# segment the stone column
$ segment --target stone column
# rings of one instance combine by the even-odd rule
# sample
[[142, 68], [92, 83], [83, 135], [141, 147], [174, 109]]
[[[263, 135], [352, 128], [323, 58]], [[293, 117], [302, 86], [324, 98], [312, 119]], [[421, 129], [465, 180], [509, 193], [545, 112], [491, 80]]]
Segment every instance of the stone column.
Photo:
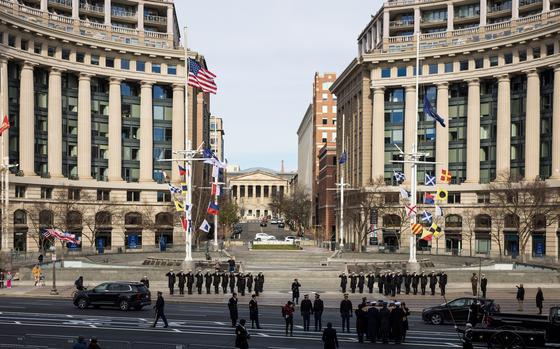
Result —
[[552, 171], [551, 178], [560, 179], [560, 65], [557, 65], [554, 69], [554, 82], [553, 101], [552, 124], [553, 129], [552, 142]]
[[487, 19], [487, 0], [480, 0], [480, 6], [479, 4], [480, 10], [480, 26], [482, 27], [486, 25]]
[[510, 86], [510, 77], [506, 74], [498, 77], [498, 100], [497, 111], [496, 160], [496, 170], [497, 180], [500, 180], [500, 176], [509, 174], [510, 168], [511, 126], [511, 109]]
[[386, 8], [383, 14], [383, 39], [386, 40], [389, 36], [390, 15], [390, 13]]
[[20, 81], [20, 96], [19, 100], [20, 108], [19, 149], [19, 167], [25, 176], [37, 176], [34, 169], [35, 157], [35, 124], [34, 101], [34, 65], [26, 61], [22, 67]]
[[137, 27], [139, 31], [145, 30], [144, 29], [144, 3], [140, 2], [139, 4], [138, 2], [137, 15], [137, 20], [138, 22]]
[[454, 29], [454, 7], [453, 3], [449, 3], [447, 7], [447, 31], [453, 31]]
[[543, 0], [543, 12], [547, 12], [550, 11], [550, 0]]
[[111, 16], [112, 10], [111, 5], [112, 1], [106, 0], [104, 2], [104, 22], [105, 24], [110, 26], [111, 24]]
[[121, 163], [122, 153], [122, 144], [121, 135], [122, 129], [121, 100], [121, 83], [122, 79], [118, 78], [111, 78], [109, 89], [109, 126], [110, 124], [108, 135], [108, 152], [109, 156], [108, 163], [108, 177], [109, 181], [122, 181], [122, 167]]
[[379, 20], [378, 19], [376, 26], [376, 45], [380, 43], [381, 39], [381, 35], [383, 31], [382, 24], [381, 26], [382, 22]]
[[420, 32], [421, 14], [420, 8], [416, 7], [415, 9], [414, 7], [414, 32], [416, 33]]
[[375, 86], [373, 90], [373, 107], [372, 130], [372, 178], [375, 179], [379, 177], [384, 177], [384, 167], [385, 163], [384, 158], [384, 136], [384, 126], [385, 122], [384, 117], [384, 87], [380, 86]]
[[62, 96], [62, 85], [61, 70], [57, 68], [51, 68], [49, 75], [48, 90], [48, 170], [51, 178], [59, 178], [63, 177], [62, 170], [62, 155], [63, 151], [62, 146]]
[[480, 83], [478, 79], [473, 79], [468, 82], [468, 101], [467, 124], [467, 176], [466, 183], [478, 183], [480, 175]]
[[529, 180], [533, 180], [539, 175], [540, 143], [540, 128], [537, 126], [540, 125], [540, 82], [538, 72], [534, 69], [527, 71], [527, 91], [526, 114], [526, 125], [534, 125], [534, 127], [525, 126], [525, 179]]
[[167, 9], [167, 33], [173, 35], [174, 33], [174, 8], [173, 6], [169, 6]]
[[40, 10], [43, 11], [47, 11], [48, 9], [48, 0], [40, 0]]
[[[0, 100], [1, 105], [0, 106], [1, 112], [0, 117], [4, 118], [4, 115], [9, 115], [9, 105], [8, 82], [8, 61], [6, 58], [0, 57], [0, 68], [1, 74], [0, 74], [2, 78], [0, 82], [0, 90], [5, 91], [3, 94], [3, 100]], [[9, 154], [8, 150], [9, 142], [9, 129], [6, 129], [3, 134], [4, 150], [4, 154], [0, 154], [0, 156], [5, 157]]]
[[519, 18], [519, 0], [510, 0], [513, 2], [511, 3], [512, 9], [512, 19], [514, 19], [514, 20]]
[[448, 169], [449, 137], [448, 99], [448, 83], [445, 82], [437, 84], [437, 104], [436, 108], [437, 112], [446, 122], [446, 127], [442, 127], [439, 123], [436, 122], [436, 155], [436, 171], [435, 173], [436, 177], [440, 174], [442, 169]]
[[78, 0], [72, 0], [72, 18], [75, 19], [79, 19], [79, 9], [80, 1]]
[[91, 179], [91, 144], [92, 140], [91, 121], [91, 75], [82, 73], [79, 77], [78, 111], [78, 175], [79, 179]]
[[[185, 150], [185, 86], [176, 84], [173, 87], [173, 105], [172, 128], [172, 151]], [[176, 169], [172, 168], [172, 173], [171, 177], [174, 182], [180, 181], [181, 177]]]
[[[415, 85], [410, 85], [405, 87], [405, 111], [404, 134], [405, 153], [410, 153], [413, 151], [412, 147], [415, 142], [415, 130], [417, 126], [417, 114], [418, 112], [416, 108], [416, 90]], [[404, 167], [405, 179], [406, 177], [405, 183], [411, 183], [411, 167], [405, 165]]]
[[140, 182], [149, 182], [153, 181], [153, 119], [152, 115], [153, 111], [152, 102], [152, 88], [153, 82], [146, 81], [142, 81], [141, 86], [141, 96], [140, 119]]

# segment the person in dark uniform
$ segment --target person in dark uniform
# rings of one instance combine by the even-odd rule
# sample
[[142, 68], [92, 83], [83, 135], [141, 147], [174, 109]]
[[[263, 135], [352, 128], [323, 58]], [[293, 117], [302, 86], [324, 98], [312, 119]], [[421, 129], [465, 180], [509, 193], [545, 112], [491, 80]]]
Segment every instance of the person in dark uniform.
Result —
[[360, 303], [355, 311], [356, 317], [356, 330], [359, 344], [364, 342], [364, 335], [366, 335], [367, 331], [367, 300], [364, 296], [362, 299], [362, 303]]
[[439, 281], [441, 295], [444, 296], [445, 294], [447, 282], [447, 275], [445, 271], [444, 271], [440, 273], [439, 279], [438, 283]]
[[363, 291], [365, 283], [365, 277], [363, 272], [360, 272], [358, 276], [358, 282], [357, 286], [358, 286], [359, 293], [363, 293]]
[[391, 291], [392, 277], [390, 273], [388, 271], [385, 275], [384, 286], [384, 295], [387, 296], [389, 295]]
[[379, 311], [376, 307], [376, 303], [372, 303], [367, 311], [367, 337], [371, 343], [375, 343], [377, 339], [379, 330]]
[[294, 279], [294, 281], [291, 286], [292, 296], [292, 302], [294, 302], [297, 306], [299, 302], [299, 298], [300, 294], [299, 289], [301, 286], [301, 285], [298, 280], [299, 279]]
[[479, 305], [477, 301], [475, 300], [469, 307], [469, 312], [467, 318], [467, 323], [470, 323], [473, 327], [476, 326], [476, 325], [478, 321]]
[[396, 296], [396, 292], [398, 279], [395, 273], [391, 273], [391, 285], [390, 283], [391, 296], [394, 297]]
[[234, 272], [230, 272], [229, 275], [229, 281], [230, 293], [232, 293], [233, 295], [235, 288], [236, 284], [235, 279], [236, 281]]
[[258, 272], [260, 273], [257, 275], [259, 282], [259, 292], [262, 293], [264, 289], [264, 286], [265, 278], [262, 272]]
[[476, 273], [472, 273], [471, 279], [470, 279], [473, 296], [474, 297], [476, 297], [478, 292], [478, 277]]
[[169, 269], [171, 270], [167, 273], [166, 274], [167, 279], [168, 277], [168, 282], [169, 294], [172, 295], [174, 294], [174, 286], [176, 282], [176, 276], [172, 269]]
[[539, 315], [542, 315], [542, 311], [544, 299], [544, 296], [541, 287], [538, 287], [536, 295], [536, 306], [539, 310]]
[[485, 298], [486, 298], [487, 285], [488, 281], [484, 273], [483, 275], [482, 273], [480, 282], [480, 286], [482, 293], [482, 297]]
[[456, 328], [458, 332], [463, 334], [461, 340], [462, 338], [462, 348], [465, 349], [473, 349], [472, 340], [472, 325], [469, 323], [467, 323], [464, 330], [459, 328]]
[[204, 277], [201, 271], [199, 270], [198, 270], [195, 276], [196, 280], [196, 286], [198, 293], [198, 294], [202, 294], [202, 289], [203, 285]]
[[194, 274], [192, 272], [190, 269], [186, 275], [186, 279], [187, 289], [188, 294], [191, 295], [192, 293], [192, 291], [195, 280]]
[[207, 271], [204, 276], [205, 286], [206, 290], [206, 294], [211, 294], [212, 278], [212, 274], [208, 271]]
[[164, 301], [161, 290], [160, 292], [159, 290], [157, 293], [157, 300], [155, 306], [154, 304], [155, 314], [155, 318], [154, 323], [150, 326], [154, 328], [157, 324], [157, 323], [160, 318], [163, 320], [164, 324], [164, 328], [168, 328], [168, 323], [164, 313]]
[[350, 330], [349, 320], [351, 316], [352, 318], [352, 312], [353, 308], [352, 303], [348, 298], [348, 294], [344, 294], [344, 299], [341, 301], [340, 306], [340, 312], [342, 320], [342, 332], [345, 332], [345, 324], [346, 326], [346, 330], [349, 334]]
[[428, 282], [428, 276], [424, 273], [426, 272], [422, 272], [420, 276], [421, 292], [422, 295], [425, 295], [426, 291], [426, 287]]
[[412, 287], [413, 295], [417, 295], [418, 291], [418, 286], [420, 278], [419, 277], [416, 272], [413, 272], [412, 275]]
[[332, 326], [332, 323], [328, 322], [327, 324], [327, 328], [323, 331], [322, 337], [322, 341], [324, 344], [324, 349], [335, 349], [339, 347], [336, 331]]
[[228, 308], [229, 310], [232, 327], [235, 327], [237, 322], [238, 316], [238, 303], [237, 294], [233, 293], [231, 298], [229, 299], [228, 304]]
[[357, 277], [355, 273], [352, 273], [349, 278], [350, 278], [350, 283], [351, 293], [355, 293], [357, 284]]
[[245, 319], [241, 319], [237, 325], [236, 328], [235, 333], [236, 337], [235, 342], [235, 347], [237, 348], [244, 349], [249, 349], [248, 340], [250, 337], [245, 327], [245, 323], [246, 323]]
[[150, 283], [148, 278], [146, 275], [141, 279], [141, 283], [148, 288], [149, 288]]
[[400, 307], [401, 303], [396, 301], [395, 308], [391, 311], [390, 316], [391, 330], [391, 334], [395, 343], [396, 344], [400, 344], [402, 340], [402, 331], [403, 319], [405, 316], [404, 310]]
[[369, 272], [367, 276], [367, 285], [369, 293], [373, 293], [374, 284], [375, 280], [375, 275], [371, 272]]
[[246, 286], [249, 293], [251, 293], [253, 289], [253, 277], [250, 272], [246, 274]]
[[410, 294], [412, 279], [412, 274], [409, 273], [405, 271], [403, 275], [404, 281], [405, 290], [405, 294]]
[[409, 309], [404, 302], [402, 302], [401, 307], [405, 315], [402, 320], [402, 341], [404, 342], [406, 339], [406, 334], [409, 328], [408, 323], [408, 316], [410, 316], [410, 311]]
[[305, 294], [300, 306], [301, 315], [303, 319], [303, 327], [304, 331], [309, 331], [310, 321], [311, 315], [313, 312], [313, 305], [307, 294]]
[[379, 273], [376, 274], [376, 279], [378, 286], [378, 292], [381, 294], [383, 294], [384, 280], [384, 273], [379, 272]]
[[249, 302], [249, 309], [251, 324], [251, 328], [254, 328], [261, 329], [259, 321], [259, 315], [258, 304], [256, 296], [256, 294], [253, 294], [250, 301]]
[[322, 329], [322, 314], [324, 310], [324, 304], [319, 294], [315, 294], [315, 299], [313, 303], [313, 311], [315, 322], [315, 331], [321, 331]]
[[184, 291], [186, 280], [186, 273], [185, 275], [182, 269], [177, 275], [179, 291], [180, 295], [184, 295]]
[[343, 272], [343, 273], [339, 275], [340, 281], [340, 285], [342, 293], [346, 293], [346, 290], [348, 279], [347, 275]]
[[380, 336], [383, 344], [388, 344], [388, 340], [390, 335], [391, 328], [390, 317], [391, 313], [389, 309], [387, 307], [387, 303], [383, 302], [382, 308], [379, 312], [379, 316]]
[[212, 276], [213, 280], [212, 279], [213, 283], [215, 294], [219, 294], [220, 283], [221, 281], [221, 276], [217, 269]]
[[241, 296], [245, 296], [246, 283], [245, 285], [246, 280], [244, 275], [243, 273], [239, 273], [237, 277], [237, 283], [238, 293], [242, 294], [241, 295]]
[[397, 272], [396, 277], [395, 275], [396, 281], [396, 293], [399, 294], [401, 293], [403, 278], [401, 272]]
[[223, 293], [226, 294], [227, 292], [228, 283], [229, 279], [228, 275], [225, 272], [221, 272], [221, 284]]
[[435, 290], [437, 283], [437, 277], [434, 271], [432, 271], [429, 276], [429, 284], [432, 296], [435, 295]]

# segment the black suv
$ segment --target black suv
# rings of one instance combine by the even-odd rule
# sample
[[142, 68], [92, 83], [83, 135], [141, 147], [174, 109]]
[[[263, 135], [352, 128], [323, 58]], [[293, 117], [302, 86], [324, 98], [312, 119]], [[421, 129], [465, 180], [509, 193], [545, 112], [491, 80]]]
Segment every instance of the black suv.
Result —
[[[494, 301], [490, 299], [486, 299], [471, 297], [462, 297], [437, 306], [434, 306], [423, 309], [422, 318], [425, 322], [435, 325], [439, 325], [445, 322], [450, 323], [456, 322], [459, 323], [464, 323], [467, 321], [470, 307], [473, 302], [478, 301], [484, 309], [488, 309], [490, 313], [494, 312], [495, 306]], [[482, 317], [484, 311], [479, 311], [479, 317]]]
[[151, 295], [149, 290], [144, 284], [137, 282], [105, 282], [90, 290], [77, 291], [74, 295], [72, 303], [80, 309], [86, 309], [89, 305], [97, 308], [101, 306], [106, 306], [119, 307], [121, 310], [126, 311], [133, 307], [136, 310], [141, 310], [143, 306], [151, 305]]

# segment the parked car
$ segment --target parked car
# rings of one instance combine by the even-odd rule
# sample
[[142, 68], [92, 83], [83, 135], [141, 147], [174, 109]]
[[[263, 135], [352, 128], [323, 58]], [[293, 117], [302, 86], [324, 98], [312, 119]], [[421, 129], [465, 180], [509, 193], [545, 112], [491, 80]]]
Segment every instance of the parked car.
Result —
[[270, 224], [278, 224], [278, 220], [274, 218], [273, 217], [270, 221]]
[[295, 243], [296, 242], [300, 242], [301, 240], [301, 238], [294, 236], [286, 236], [284, 240], [284, 241], [289, 242]]
[[266, 241], [277, 240], [275, 236], [264, 233], [257, 233], [255, 236], [254, 240], [257, 241]]
[[260, 222], [260, 227], [266, 227], [267, 225], [267, 221], [266, 219], [262, 219]]
[[85, 309], [92, 305], [95, 309], [101, 306], [118, 307], [125, 312], [131, 308], [139, 311], [143, 307], [151, 304], [151, 294], [149, 290], [143, 283], [137, 282], [105, 282], [89, 290], [77, 291], [73, 298], [73, 304], [80, 309]]
[[[451, 323], [455, 322], [460, 323], [465, 323], [467, 320], [469, 312], [469, 308], [474, 301], [478, 300], [485, 309], [495, 309], [493, 300], [487, 299], [478, 299], [474, 297], [464, 297], [455, 299], [437, 306], [430, 307], [423, 309], [422, 318], [425, 322], [435, 325], [439, 325], [445, 322]], [[482, 316], [481, 312], [480, 316]]]
[[278, 221], [277, 225], [279, 229], [280, 228], [284, 228], [285, 226], [284, 222], [282, 221]]

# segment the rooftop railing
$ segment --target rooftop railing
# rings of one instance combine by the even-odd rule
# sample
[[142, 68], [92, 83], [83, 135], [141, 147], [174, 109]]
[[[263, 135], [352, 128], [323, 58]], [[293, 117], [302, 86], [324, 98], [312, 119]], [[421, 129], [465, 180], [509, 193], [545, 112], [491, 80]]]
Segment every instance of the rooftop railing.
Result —
[[101, 6], [84, 3], [81, 3], [80, 5], [80, 9], [83, 10], [87, 11], [100, 13], [104, 13], [104, 7]]
[[56, 4], [71, 8], [72, 6], [72, 1], [70, 0], [48, 0], [48, 3], [51, 4]]

